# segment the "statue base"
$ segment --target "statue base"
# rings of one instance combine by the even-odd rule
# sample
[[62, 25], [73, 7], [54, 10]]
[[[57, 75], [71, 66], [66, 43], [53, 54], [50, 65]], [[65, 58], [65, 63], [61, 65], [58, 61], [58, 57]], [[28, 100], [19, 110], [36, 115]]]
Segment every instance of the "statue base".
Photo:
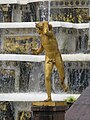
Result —
[[42, 102], [33, 102], [32, 105], [31, 109], [33, 113], [33, 117], [32, 115], [33, 119], [34, 120], [65, 120], [65, 113], [68, 108], [68, 107], [65, 101], [56, 102], [50, 101], [52, 102], [44, 102], [40, 101]]

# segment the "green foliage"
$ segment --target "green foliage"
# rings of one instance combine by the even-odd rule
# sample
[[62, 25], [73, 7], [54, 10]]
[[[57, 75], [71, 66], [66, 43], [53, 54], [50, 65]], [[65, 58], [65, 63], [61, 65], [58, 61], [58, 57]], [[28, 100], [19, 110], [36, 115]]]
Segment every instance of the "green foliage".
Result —
[[66, 99], [64, 100], [68, 103], [72, 103], [76, 101], [77, 99], [75, 97], [71, 96]]

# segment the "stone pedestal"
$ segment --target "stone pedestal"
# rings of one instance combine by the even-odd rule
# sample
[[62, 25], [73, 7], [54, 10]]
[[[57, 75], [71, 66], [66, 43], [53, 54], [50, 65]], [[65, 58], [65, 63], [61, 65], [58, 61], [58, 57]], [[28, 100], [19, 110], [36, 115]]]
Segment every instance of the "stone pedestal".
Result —
[[65, 116], [64, 118], [65, 114], [65, 113], [68, 108], [67, 104], [65, 103], [67, 102], [33, 102], [32, 105], [31, 109], [33, 113], [33, 115], [32, 119], [35, 120], [65, 120]]

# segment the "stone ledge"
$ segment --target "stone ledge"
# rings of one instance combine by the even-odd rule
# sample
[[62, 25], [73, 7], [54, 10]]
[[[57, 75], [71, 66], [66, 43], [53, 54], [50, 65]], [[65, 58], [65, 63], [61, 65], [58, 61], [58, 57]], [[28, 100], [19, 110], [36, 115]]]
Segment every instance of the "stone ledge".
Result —
[[42, 102], [32, 102], [32, 106], [67, 106], [67, 103], [64, 101], [59, 101], [61, 102], [57, 101], [53, 102], [55, 101], [44, 102], [40, 101]]

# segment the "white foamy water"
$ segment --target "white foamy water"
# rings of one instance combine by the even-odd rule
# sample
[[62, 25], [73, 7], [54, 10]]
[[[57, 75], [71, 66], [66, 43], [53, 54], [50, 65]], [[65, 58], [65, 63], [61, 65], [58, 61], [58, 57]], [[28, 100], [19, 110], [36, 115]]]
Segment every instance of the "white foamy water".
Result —
[[[46, 93], [42, 93], [41, 91], [41, 93], [37, 92], [34, 92], [30, 93], [6, 93], [0, 94], [0, 101], [43, 101], [47, 98], [47, 94]], [[77, 98], [81, 95], [79, 94], [66, 94], [68, 93], [62, 94], [64, 93], [56, 94], [52, 93], [51, 96], [52, 94], [52, 101], [62, 101], [69, 97], [73, 96], [73, 97]]]
[[[31, 55], [17, 54], [0, 54], [0, 61], [27, 61], [36, 62], [40, 62], [45, 61], [45, 55]], [[90, 54], [85, 54], [81, 53], [83, 54], [62, 54], [63, 61], [90, 61]]]
[[[89, 28], [89, 23], [78, 23], [64, 22], [55, 21], [51, 21], [48, 23], [52, 24], [53, 27], [62, 27], [69, 28], [80, 29], [84, 29]], [[35, 23], [37, 22], [10, 22], [12, 23], [9, 22], [7, 23], [0, 23], [0, 28], [35, 28]], [[1, 2], [1, 1], [0, 0], [0, 2]]]

